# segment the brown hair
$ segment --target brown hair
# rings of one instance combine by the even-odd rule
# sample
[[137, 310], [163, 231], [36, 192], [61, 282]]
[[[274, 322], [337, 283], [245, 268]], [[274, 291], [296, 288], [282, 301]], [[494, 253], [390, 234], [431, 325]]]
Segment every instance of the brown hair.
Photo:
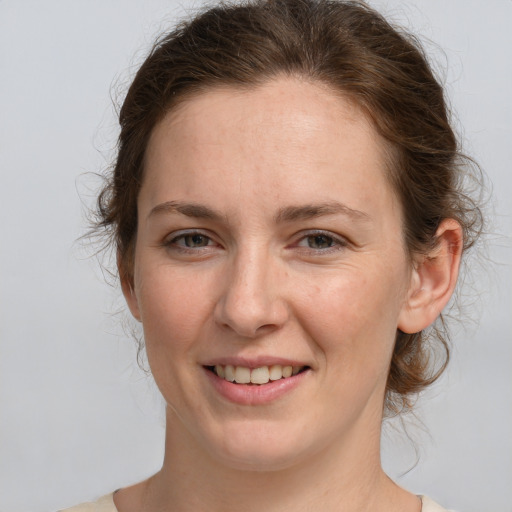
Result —
[[[293, 75], [324, 83], [353, 100], [365, 111], [390, 148], [389, 177], [403, 208], [405, 245], [410, 255], [426, 252], [436, 244], [435, 233], [442, 219], [455, 218], [463, 228], [465, 250], [474, 243], [481, 228], [481, 210], [461, 191], [465, 160], [459, 151], [456, 137], [451, 127], [442, 88], [434, 76], [420, 46], [413, 37], [396, 30], [379, 14], [361, 2], [328, 0], [251, 0], [235, 4], [220, 4], [183, 23], [156, 43], [135, 77], [120, 111], [119, 120], [121, 128], [118, 145], [118, 156], [112, 173], [98, 199], [98, 227], [106, 230], [118, 254], [121, 277], [131, 277], [137, 226], [137, 198], [143, 179], [145, 150], [152, 130], [168, 111], [186, 98], [217, 85], [252, 87], [280, 74]], [[434, 381], [445, 368], [449, 354], [442, 317], [438, 326], [412, 335], [398, 331], [387, 384], [386, 406], [396, 412], [410, 407], [410, 397]], [[432, 364], [436, 344], [445, 350], [440, 365]]]

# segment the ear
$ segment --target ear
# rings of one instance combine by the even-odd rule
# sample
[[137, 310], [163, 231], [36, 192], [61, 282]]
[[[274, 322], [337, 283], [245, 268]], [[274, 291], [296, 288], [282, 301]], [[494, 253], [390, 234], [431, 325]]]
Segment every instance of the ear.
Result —
[[122, 258], [118, 252], [117, 259], [117, 264], [120, 280], [122, 291], [130, 311], [134, 318], [140, 322], [141, 318], [140, 311], [137, 298], [134, 287], [133, 273], [128, 271], [124, 268], [125, 266], [122, 261]]
[[426, 328], [434, 322], [448, 302], [455, 288], [459, 271], [463, 242], [462, 228], [458, 222], [453, 219], [445, 219], [441, 223], [436, 233], [437, 242], [435, 248], [428, 254], [420, 256], [417, 260], [411, 274], [411, 279], [407, 297], [399, 316], [398, 329], [406, 333], [416, 333]]

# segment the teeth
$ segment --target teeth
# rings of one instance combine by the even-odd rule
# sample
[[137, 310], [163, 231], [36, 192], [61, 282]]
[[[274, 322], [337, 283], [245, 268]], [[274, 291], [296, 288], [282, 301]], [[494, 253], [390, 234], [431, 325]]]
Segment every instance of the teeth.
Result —
[[219, 377], [224, 378], [225, 378], [225, 372], [223, 367], [219, 365], [216, 365], [215, 368], [215, 372]]
[[[235, 380], [235, 370], [233, 366], [231, 365], [227, 365], [224, 369], [224, 379], [230, 382], [234, 382]], [[219, 377], [221, 376], [218, 373]]]
[[269, 379], [273, 381], [281, 379], [283, 375], [282, 374], [282, 366], [280, 365], [274, 365], [270, 367], [269, 372]]
[[292, 372], [293, 370], [292, 366], [284, 366], [282, 370], [283, 378], [287, 378], [291, 376], [292, 376]]
[[261, 385], [266, 384], [270, 381], [275, 381], [283, 378], [287, 378], [297, 374], [306, 367], [302, 366], [296, 366], [298, 367], [276, 365], [259, 367], [251, 370], [250, 368], [241, 366], [235, 367], [231, 365], [222, 366], [217, 364], [214, 368], [216, 375], [230, 382], [235, 382], [238, 384], [249, 384], [249, 383]]
[[237, 366], [235, 370], [235, 382], [241, 384], [246, 384], [251, 382], [251, 370], [245, 367], [241, 367]]
[[265, 384], [269, 382], [270, 375], [269, 372], [269, 368], [265, 366], [266, 367], [257, 368], [252, 370], [251, 372], [250, 379], [251, 383], [256, 384]]

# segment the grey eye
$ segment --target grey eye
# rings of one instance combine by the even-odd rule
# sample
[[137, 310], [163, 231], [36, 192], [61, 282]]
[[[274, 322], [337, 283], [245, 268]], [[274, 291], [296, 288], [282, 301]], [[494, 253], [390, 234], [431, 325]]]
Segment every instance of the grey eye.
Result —
[[183, 235], [182, 237], [183, 245], [190, 248], [205, 247], [209, 245], [210, 239], [206, 236], [201, 234], [197, 234]]
[[307, 243], [308, 247], [315, 249], [325, 249], [333, 246], [334, 242], [333, 238], [326, 235], [320, 234], [314, 234], [316, 235], [311, 235], [307, 237]]

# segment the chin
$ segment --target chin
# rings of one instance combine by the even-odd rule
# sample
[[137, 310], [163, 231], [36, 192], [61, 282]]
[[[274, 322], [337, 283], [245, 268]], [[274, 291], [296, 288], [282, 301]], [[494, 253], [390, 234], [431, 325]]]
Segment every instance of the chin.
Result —
[[213, 457], [224, 465], [237, 470], [263, 472], [285, 470], [297, 464], [311, 453], [315, 451], [313, 446], [308, 443], [306, 439], [302, 439], [298, 432], [294, 433], [279, 426], [277, 433], [267, 425], [255, 425], [240, 427], [224, 431], [219, 442], [209, 443], [209, 450]]
[[268, 472], [285, 470], [294, 466], [299, 462], [299, 458], [296, 453], [282, 452], [278, 453], [257, 449], [245, 449], [237, 447], [227, 452], [216, 456], [217, 460], [220, 460], [225, 466], [239, 471], [258, 472]]

